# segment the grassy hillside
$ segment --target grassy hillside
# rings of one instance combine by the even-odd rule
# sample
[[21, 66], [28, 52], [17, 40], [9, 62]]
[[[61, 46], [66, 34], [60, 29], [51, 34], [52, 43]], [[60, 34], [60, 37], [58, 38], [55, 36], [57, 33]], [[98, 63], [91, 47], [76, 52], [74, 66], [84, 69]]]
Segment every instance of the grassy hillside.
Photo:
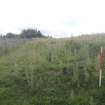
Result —
[[12, 50], [5, 55], [5, 54], [0, 57], [0, 105], [104, 105], [105, 103], [104, 96], [105, 98], [105, 86], [104, 88], [105, 80], [104, 75], [105, 73], [103, 72], [102, 82], [102, 86], [100, 89], [98, 86], [98, 65], [97, 56], [101, 46], [105, 47], [105, 40], [103, 36], [103, 38], [99, 38], [97, 39], [96, 37], [89, 40], [86, 38], [81, 38], [59, 39], [34, 39], [30, 42], [26, 43], [20, 47], [15, 50]]
[[5, 54], [12, 50], [14, 50], [16, 47], [16, 50], [19, 46], [20, 47], [25, 43], [29, 41], [29, 39], [23, 38], [24, 39], [16, 38], [0, 38], [0, 56], [2, 56], [5, 52]]

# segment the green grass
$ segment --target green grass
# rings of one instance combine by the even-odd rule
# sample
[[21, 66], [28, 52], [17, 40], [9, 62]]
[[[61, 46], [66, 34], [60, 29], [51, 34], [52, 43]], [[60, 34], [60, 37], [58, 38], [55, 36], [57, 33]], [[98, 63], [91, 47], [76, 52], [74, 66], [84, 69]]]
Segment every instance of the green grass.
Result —
[[[20, 47], [14, 50], [9, 51], [5, 56], [5, 54], [0, 57], [0, 105], [104, 105], [105, 103], [104, 96], [105, 98], [105, 92], [104, 94], [105, 88], [104, 89], [105, 80], [104, 75], [105, 73], [103, 73], [102, 83], [102, 87], [98, 89], [98, 82], [97, 55], [101, 46], [105, 47], [105, 41], [103, 40], [88, 41], [79, 39], [72, 38], [74, 39], [37, 39], [30, 42], [26, 43]], [[67, 69], [66, 73], [62, 70], [65, 68]]]

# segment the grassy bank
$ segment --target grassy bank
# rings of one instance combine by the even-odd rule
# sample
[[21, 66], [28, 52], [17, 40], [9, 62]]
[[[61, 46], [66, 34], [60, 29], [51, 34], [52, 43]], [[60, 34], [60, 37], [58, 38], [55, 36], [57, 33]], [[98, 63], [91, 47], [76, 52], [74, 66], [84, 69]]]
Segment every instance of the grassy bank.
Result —
[[101, 46], [105, 47], [105, 39], [96, 39], [88, 40], [84, 38], [73, 38], [69, 39], [34, 39], [31, 41], [23, 45], [15, 50], [11, 50], [8, 54], [4, 55], [1, 56], [0, 61], [0, 104], [3, 105], [104, 105], [105, 103], [104, 97], [105, 95], [104, 91], [105, 91], [104, 85], [105, 81], [104, 74], [103, 72], [102, 82], [102, 86], [100, 89], [98, 86], [98, 65], [97, 56]]

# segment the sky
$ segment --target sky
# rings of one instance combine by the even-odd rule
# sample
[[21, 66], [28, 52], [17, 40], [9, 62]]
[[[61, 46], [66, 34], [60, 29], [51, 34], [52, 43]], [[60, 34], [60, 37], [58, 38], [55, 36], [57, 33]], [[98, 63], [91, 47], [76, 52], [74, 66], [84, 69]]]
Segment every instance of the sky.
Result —
[[79, 35], [83, 34], [100, 33], [105, 32], [105, 0], [0, 0], [0, 32], [1, 34], [5, 34], [9, 32], [18, 33], [20, 33], [23, 29], [32, 28], [36, 28], [40, 30], [41, 30], [41, 32], [47, 35], [52, 36], [57, 38], [62, 37], [67, 37]]

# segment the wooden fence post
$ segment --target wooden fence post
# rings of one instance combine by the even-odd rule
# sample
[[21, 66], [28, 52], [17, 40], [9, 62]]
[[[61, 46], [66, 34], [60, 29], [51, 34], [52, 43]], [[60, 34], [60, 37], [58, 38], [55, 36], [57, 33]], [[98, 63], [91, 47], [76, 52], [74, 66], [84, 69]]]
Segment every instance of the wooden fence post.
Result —
[[104, 54], [103, 47], [101, 47], [98, 57], [99, 57], [99, 87], [101, 87], [102, 81], [102, 74], [103, 66]]

